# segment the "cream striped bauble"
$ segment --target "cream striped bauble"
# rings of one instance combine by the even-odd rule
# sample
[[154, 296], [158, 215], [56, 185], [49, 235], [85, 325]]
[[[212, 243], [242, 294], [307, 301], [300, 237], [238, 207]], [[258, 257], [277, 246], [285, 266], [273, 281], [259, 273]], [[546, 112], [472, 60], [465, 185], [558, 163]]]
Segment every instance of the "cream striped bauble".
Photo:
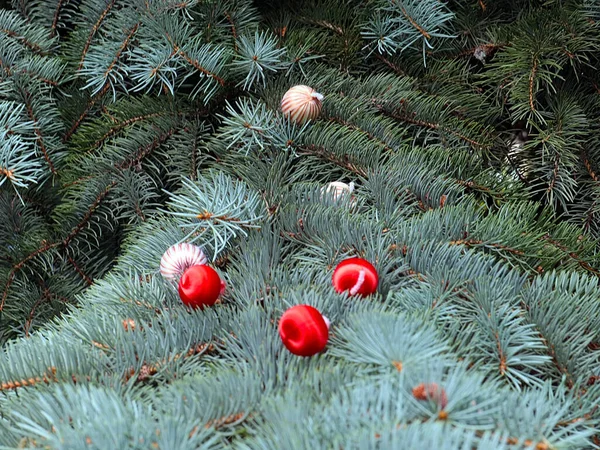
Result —
[[174, 279], [179, 277], [190, 267], [196, 265], [203, 265], [207, 263], [207, 258], [200, 247], [187, 243], [181, 243], [172, 246], [162, 255], [160, 266], [160, 271], [163, 277], [167, 279]]
[[300, 123], [317, 118], [320, 113], [322, 105], [323, 95], [317, 92], [311, 87], [303, 85], [297, 85], [288, 90], [283, 97], [281, 107], [283, 113], [296, 123]]
[[337, 182], [332, 182], [328, 184], [328, 186], [323, 190], [333, 196], [334, 200], [338, 200], [346, 191], [348, 196], [350, 194], [354, 191], [354, 183], [347, 184], [342, 182], [336, 181]]

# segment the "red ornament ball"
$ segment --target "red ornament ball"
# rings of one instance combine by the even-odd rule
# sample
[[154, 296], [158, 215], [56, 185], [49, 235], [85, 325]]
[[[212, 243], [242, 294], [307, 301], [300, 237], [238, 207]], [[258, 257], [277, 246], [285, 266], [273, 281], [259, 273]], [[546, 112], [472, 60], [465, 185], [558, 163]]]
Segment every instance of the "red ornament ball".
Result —
[[349, 258], [339, 263], [334, 272], [332, 280], [336, 292], [341, 293], [347, 291], [352, 295], [360, 295], [364, 297], [372, 294], [376, 292], [379, 280], [377, 272], [374, 266], [366, 260], [361, 258]]
[[293, 354], [300, 356], [312, 356], [322, 351], [327, 344], [329, 332], [328, 320], [322, 316], [320, 312], [314, 307], [307, 305], [297, 305], [288, 309], [282, 316], [279, 322], [279, 333], [285, 347]]
[[438, 404], [442, 410], [446, 408], [448, 401], [447, 395], [445, 390], [441, 388], [435, 383], [421, 383], [412, 389], [412, 393], [415, 398], [423, 401], [427, 400], [431, 400]]
[[216, 271], [208, 265], [194, 265], [186, 270], [180, 279], [178, 289], [180, 297], [183, 303], [194, 308], [202, 308], [205, 306], [210, 306], [214, 304], [223, 291], [224, 284]]

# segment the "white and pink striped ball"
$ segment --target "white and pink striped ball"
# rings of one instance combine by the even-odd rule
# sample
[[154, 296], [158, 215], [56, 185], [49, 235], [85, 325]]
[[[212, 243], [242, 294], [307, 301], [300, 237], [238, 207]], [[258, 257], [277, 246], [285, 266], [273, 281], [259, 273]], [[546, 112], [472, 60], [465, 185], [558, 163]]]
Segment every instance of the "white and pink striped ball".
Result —
[[323, 95], [317, 92], [311, 87], [303, 85], [298, 85], [289, 89], [284, 95], [281, 104], [282, 112], [293, 121], [300, 124], [318, 117], [322, 107]]
[[187, 243], [180, 243], [172, 246], [162, 255], [160, 266], [160, 271], [163, 277], [167, 279], [173, 279], [178, 278], [190, 267], [197, 265], [203, 265], [207, 263], [207, 258], [200, 247]]

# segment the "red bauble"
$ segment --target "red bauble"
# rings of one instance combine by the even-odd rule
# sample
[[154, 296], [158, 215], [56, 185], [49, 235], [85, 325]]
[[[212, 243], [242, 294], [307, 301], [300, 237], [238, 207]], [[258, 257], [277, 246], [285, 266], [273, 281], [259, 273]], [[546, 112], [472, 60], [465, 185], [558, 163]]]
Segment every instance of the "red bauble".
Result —
[[361, 258], [350, 258], [339, 263], [334, 272], [332, 281], [335, 289], [338, 293], [349, 291], [350, 295], [360, 295], [364, 297], [372, 294], [376, 292], [379, 280], [377, 272], [374, 266], [369, 262]]
[[216, 271], [209, 266], [205, 265], [196, 265], [187, 269], [183, 274], [179, 282], [178, 290], [181, 299], [183, 303], [194, 308], [209, 306], [213, 305], [221, 294], [223, 290], [224, 284]]
[[421, 383], [413, 388], [412, 391], [413, 396], [418, 400], [432, 400], [435, 402], [443, 409], [447, 406], [448, 400], [446, 392], [443, 388], [441, 388], [435, 383]]
[[282, 316], [279, 322], [279, 333], [285, 347], [292, 353], [299, 356], [311, 356], [320, 352], [325, 348], [328, 340], [328, 322], [317, 309], [308, 305], [297, 305], [288, 309]]

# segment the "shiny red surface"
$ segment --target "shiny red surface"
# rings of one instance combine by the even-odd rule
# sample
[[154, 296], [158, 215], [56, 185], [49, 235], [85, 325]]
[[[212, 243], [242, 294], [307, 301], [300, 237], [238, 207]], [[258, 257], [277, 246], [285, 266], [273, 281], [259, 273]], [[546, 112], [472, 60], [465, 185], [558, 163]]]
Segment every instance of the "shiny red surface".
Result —
[[279, 323], [279, 333], [285, 347], [292, 353], [299, 356], [311, 356], [320, 352], [325, 348], [328, 340], [328, 327], [323, 317], [319, 311], [313, 307], [308, 305], [297, 305], [287, 310], [282, 316]]
[[334, 272], [332, 282], [335, 289], [338, 293], [349, 291], [359, 282], [360, 271], [364, 269], [364, 280], [355, 295], [367, 296], [376, 292], [379, 280], [377, 272], [374, 266], [368, 261], [364, 259], [355, 257], [347, 259], [339, 263]]
[[180, 297], [183, 303], [194, 308], [209, 306], [213, 305], [221, 294], [222, 288], [222, 281], [216, 271], [209, 266], [205, 265], [195, 265], [186, 270], [180, 279], [178, 289]]

